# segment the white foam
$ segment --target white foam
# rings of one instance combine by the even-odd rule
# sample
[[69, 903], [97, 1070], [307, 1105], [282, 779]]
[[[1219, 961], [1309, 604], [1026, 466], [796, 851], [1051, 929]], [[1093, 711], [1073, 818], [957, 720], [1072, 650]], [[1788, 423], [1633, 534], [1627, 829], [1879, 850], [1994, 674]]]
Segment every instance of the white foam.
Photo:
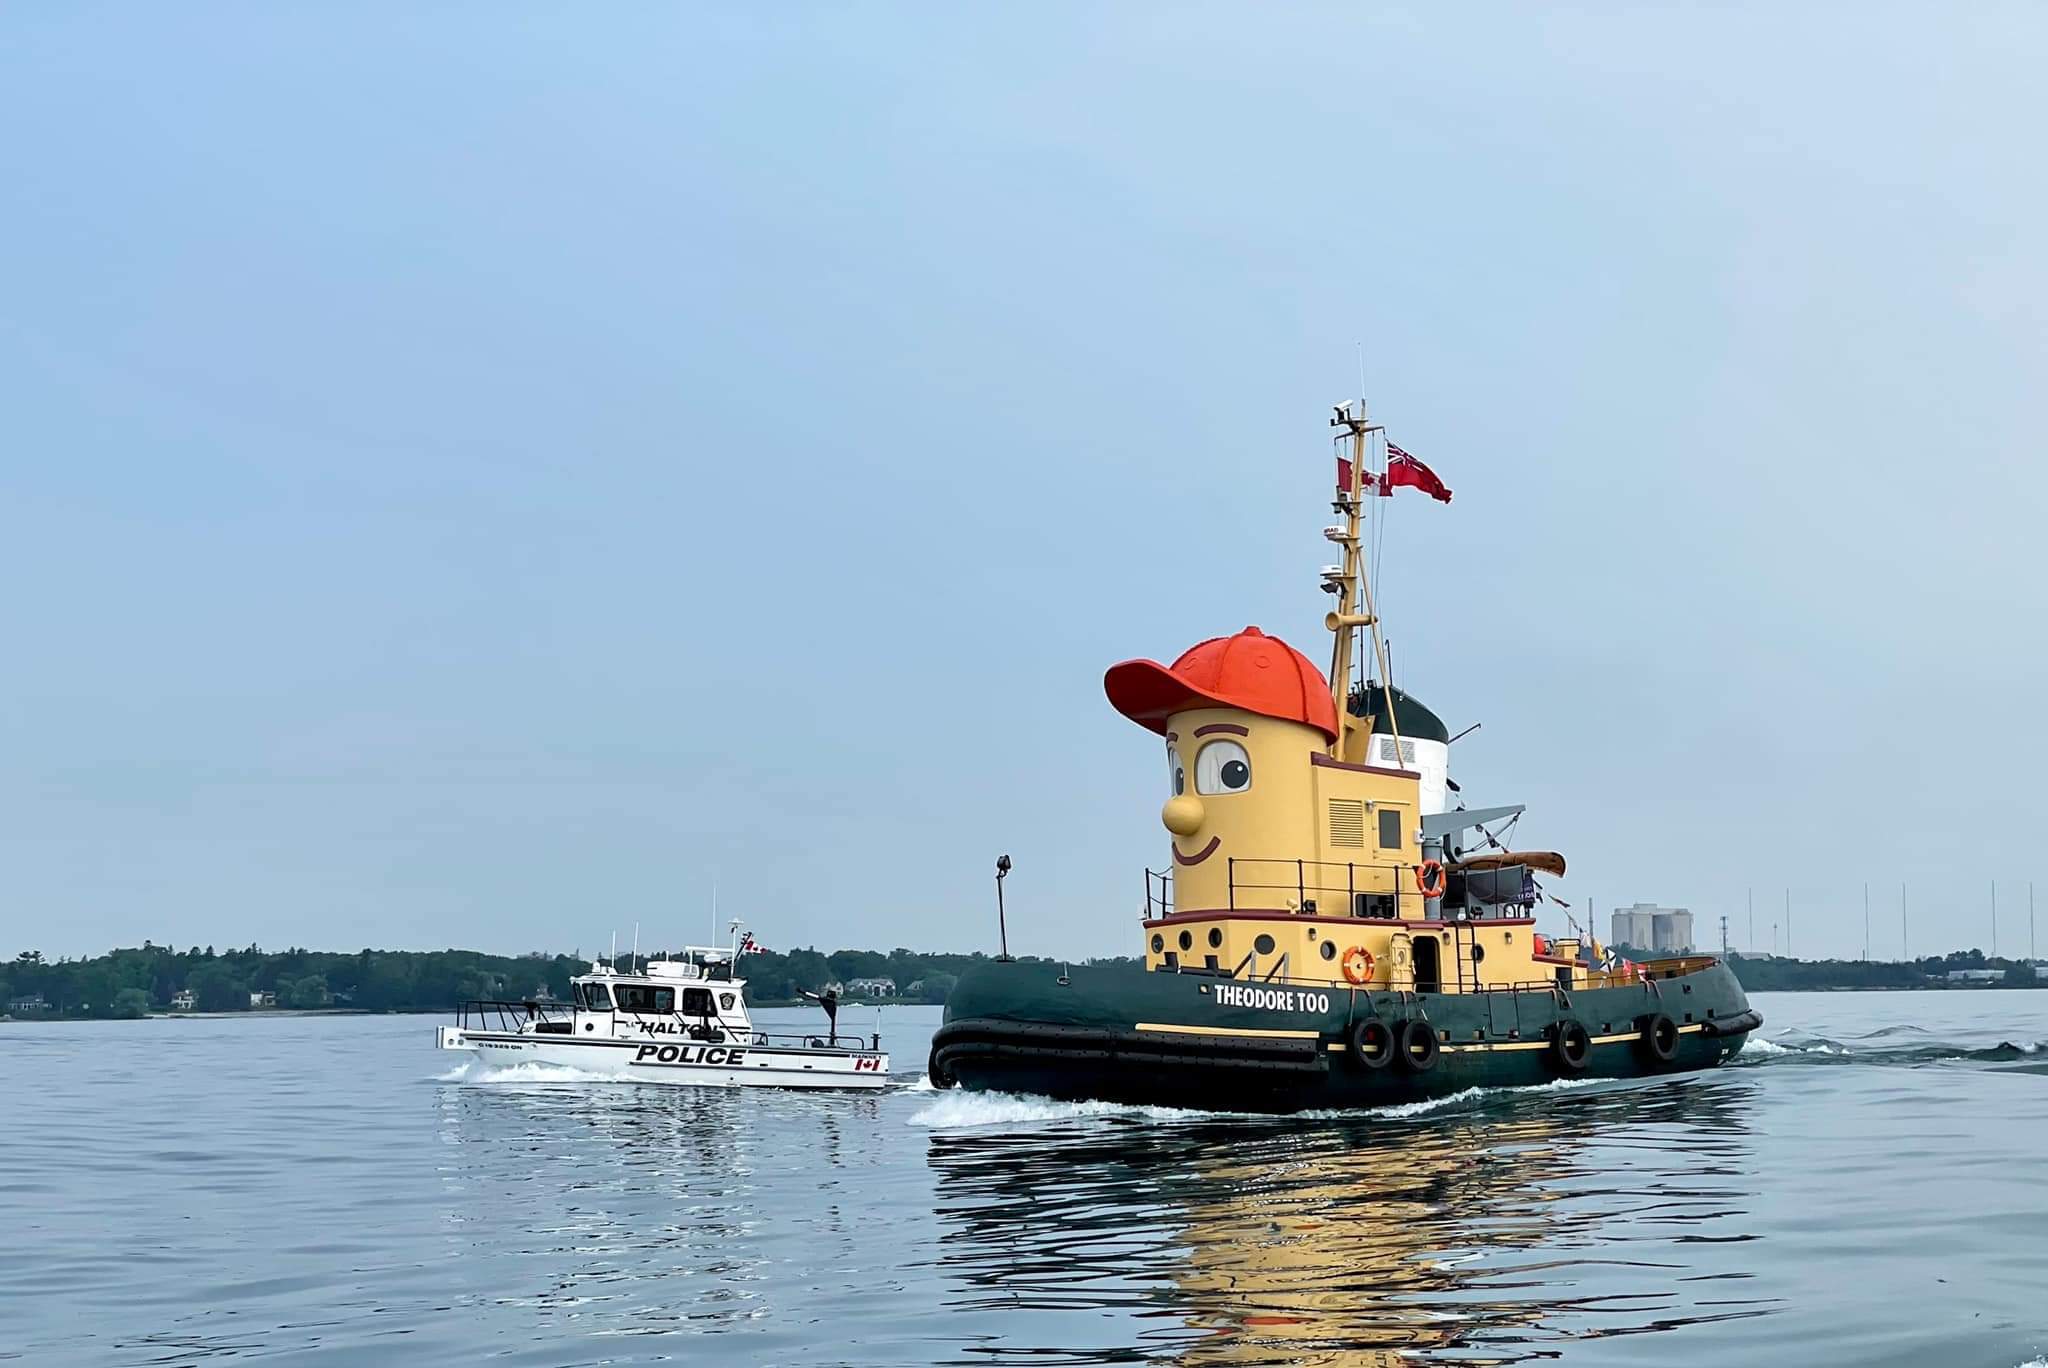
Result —
[[1576, 1078], [1560, 1078], [1543, 1083], [1519, 1086], [1471, 1087], [1437, 1097], [1375, 1107], [1351, 1109], [1321, 1109], [1301, 1114], [1312, 1119], [1339, 1119], [1347, 1117], [1369, 1116], [1399, 1119], [1427, 1114], [1475, 1102], [1485, 1098], [1557, 1092], [1592, 1086], [1611, 1080]]
[[479, 1060], [470, 1060], [436, 1077], [436, 1081], [475, 1084], [515, 1084], [613, 1082], [618, 1080], [609, 1075], [578, 1069], [564, 1065], [531, 1061], [503, 1064], [487, 1064]]
[[1108, 1117], [1163, 1120], [1201, 1119], [1211, 1114], [1174, 1108], [1140, 1106], [1101, 1101], [1064, 1102], [1044, 1097], [994, 1092], [976, 1093], [952, 1090], [911, 1116], [908, 1123], [936, 1128], [965, 1128], [996, 1125], [1031, 1124]]
[[[1222, 1117], [1273, 1119], [1266, 1113], [1190, 1109], [1096, 1101], [1065, 1102], [1045, 1097], [995, 1092], [974, 1093], [955, 1090], [909, 1117], [909, 1123], [943, 1129], [1111, 1118], [1176, 1122], [1213, 1120]], [[1521, 1087], [1473, 1087], [1437, 1097], [1373, 1107], [1315, 1109], [1293, 1114], [1294, 1119], [1337, 1120], [1371, 1117], [1403, 1119], [1470, 1104], [1487, 1097], [1558, 1092], [1597, 1085], [1606, 1079], [1559, 1079]]]

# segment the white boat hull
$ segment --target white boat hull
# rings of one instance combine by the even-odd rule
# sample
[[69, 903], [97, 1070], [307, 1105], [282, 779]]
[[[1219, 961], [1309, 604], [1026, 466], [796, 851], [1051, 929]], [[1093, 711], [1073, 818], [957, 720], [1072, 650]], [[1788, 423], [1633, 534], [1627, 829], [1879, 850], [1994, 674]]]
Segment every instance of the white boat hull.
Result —
[[888, 1057], [885, 1052], [831, 1047], [807, 1048], [759, 1045], [734, 1040], [716, 1045], [645, 1040], [591, 1039], [441, 1026], [436, 1034], [439, 1049], [469, 1051], [495, 1066], [538, 1062], [625, 1081], [692, 1086], [864, 1090], [880, 1090], [888, 1085]]

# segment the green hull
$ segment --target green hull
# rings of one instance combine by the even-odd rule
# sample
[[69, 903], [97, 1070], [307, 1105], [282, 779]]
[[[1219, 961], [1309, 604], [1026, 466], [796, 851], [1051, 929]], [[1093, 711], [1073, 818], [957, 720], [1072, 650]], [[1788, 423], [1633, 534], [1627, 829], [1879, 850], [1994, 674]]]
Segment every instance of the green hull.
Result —
[[[1294, 983], [1259, 983], [1128, 966], [1098, 967], [995, 962], [970, 970], [954, 989], [932, 1046], [931, 1077], [938, 1086], [1212, 1110], [1277, 1112], [1379, 1106], [1481, 1087], [1526, 1086], [1563, 1078], [1627, 1078], [1713, 1067], [1736, 1053], [1760, 1020], [1730, 970], [1717, 963], [1681, 975], [1649, 965], [1649, 981], [1624, 987], [1569, 991], [1541, 988], [1453, 994], [1405, 993]], [[1396, 1036], [1411, 1019], [1425, 1024], [1407, 1028], [1416, 1049], [1395, 1049], [1370, 1065], [1373, 1050], [1356, 1048], [1362, 1029]]]

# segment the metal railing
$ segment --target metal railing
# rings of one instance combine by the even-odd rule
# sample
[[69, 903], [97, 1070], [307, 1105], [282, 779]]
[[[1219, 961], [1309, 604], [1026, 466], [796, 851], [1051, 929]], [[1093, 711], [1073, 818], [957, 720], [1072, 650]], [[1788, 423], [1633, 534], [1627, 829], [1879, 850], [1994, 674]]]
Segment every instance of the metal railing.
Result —
[[[462, 1029], [494, 1030], [505, 1033], [517, 1033], [531, 1024], [551, 1023], [567, 1026], [574, 1004], [562, 1002], [520, 1001], [485, 999], [473, 999], [460, 1002], [457, 1007], [458, 1027]], [[563, 1015], [558, 1023], [555, 1011]]]
[[[1230, 857], [1227, 864], [1229, 908], [1235, 911], [1242, 898], [1251, 907], [1269, 907], [1293, 894], [1293, 910], [1305, 915], [1347, 916], [1388, 920], [1420, 918], [1426, 901], [1416, 885], [1414, 864], [1261, 859]], [[1411, 906], [1413, 918], [1403, 914]]]
[[[1417, 885], [1416, 864], [1227, 857], [1227, 908], [1202, 910], [1271, 910], [1283, 906], [1300, 914], [1386, 920], [1422, 920], [1429, 901]], [[1173, 871], [1145, 869], [1144, 921], [1167, 917], [1176, 911]], [[1528, 904], [1518, 899], [1494, 903], [1442, 903], [1445, 912], [1463, 912], [1459, 920], [1475, 921], [1495, 917], [1520, 917], [1528, 915]], [[1446, 870], [1447, 893], [1457, 886], [1459, 875]]]

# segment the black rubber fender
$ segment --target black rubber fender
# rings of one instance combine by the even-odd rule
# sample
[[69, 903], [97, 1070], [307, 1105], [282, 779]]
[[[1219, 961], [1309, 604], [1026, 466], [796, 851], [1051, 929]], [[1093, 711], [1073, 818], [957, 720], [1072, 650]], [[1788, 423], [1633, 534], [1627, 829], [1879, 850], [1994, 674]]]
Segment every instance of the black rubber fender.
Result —
[[1676, 1058], [1680, 1038], [1677, 1025], [1669, 1015], [1656, 1013], [1643, 1018], [1637, 1045], [1639, 1057], [1654, 1065], [1669, 1064]]
[[1383, 1068], [1393, 1059], [1396, 1052], [1396, 1039], [1394, 1030], [1383, 1020], [1377, 1017], [1367, 1017], [1354, 1024], [1349, 1035], [1349, 1053], [1353, 1062], [1366, 1069], [1375, 1070]]
[[1546, 1053], [1553, 1066], [1564, 1074], [1577, 1074], [1585, 1069], [1590, 1059], [1591, 1039], [1584, 1025], [1574, 1019], [1567, 1018], [1558, 1022], [1551, 1030], [1550, 1046]]
[[1437, 1061], [1440, 1051], [1436, 1029], [1424, 1018], [1411, 1018], [1402, 1022], [1396, 1031], [1397, 1053], [1403, 1064], [1412, 1071], [1419, 1073], [1431, 1070]]

